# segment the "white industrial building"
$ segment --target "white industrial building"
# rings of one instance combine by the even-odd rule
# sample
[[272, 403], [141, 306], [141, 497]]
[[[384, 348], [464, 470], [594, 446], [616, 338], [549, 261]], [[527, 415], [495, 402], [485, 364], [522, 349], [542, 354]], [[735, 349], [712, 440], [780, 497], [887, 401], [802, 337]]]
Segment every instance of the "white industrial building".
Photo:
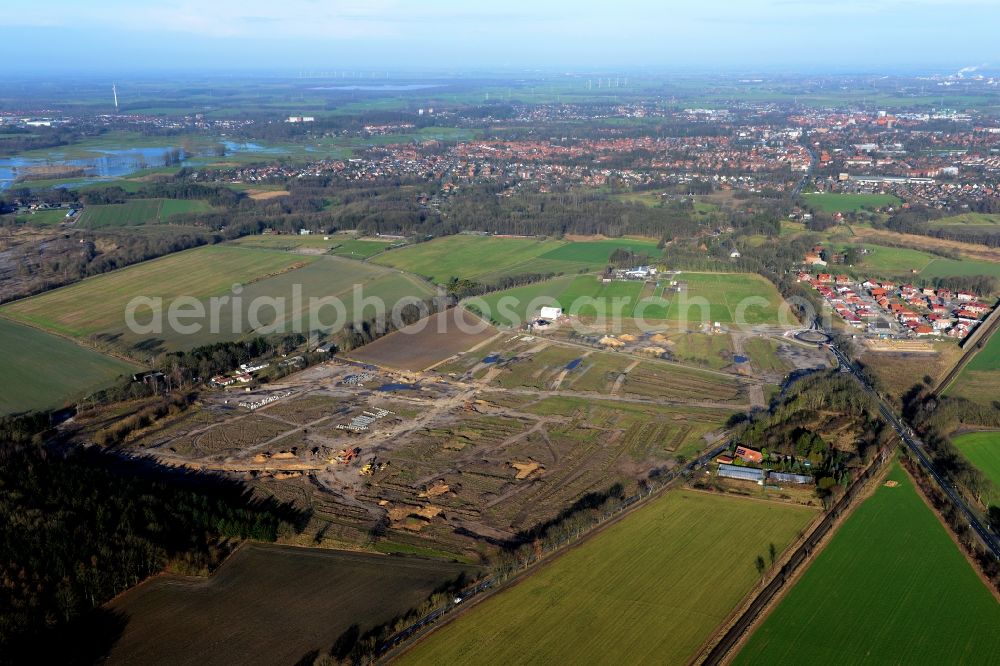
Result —
[[563, 312], [562, 308], [547, 306], [543, 306], [540, 311], [539, 319], [542, 319], [551, 321], [556, 320], [562, 316]]

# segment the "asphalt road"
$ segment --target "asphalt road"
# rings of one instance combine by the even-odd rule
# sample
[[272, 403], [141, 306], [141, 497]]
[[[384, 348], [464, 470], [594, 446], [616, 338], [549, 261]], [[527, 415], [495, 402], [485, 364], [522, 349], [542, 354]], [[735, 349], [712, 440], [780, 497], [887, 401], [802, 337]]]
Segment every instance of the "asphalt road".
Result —
[[950, 482], [939, 472], [925, 451], [923, 443], [912, 434], [913, 430], [899, 418], [877, 392], [861, 377], [853, 364], [838, 348], [831, 344], [830, 348], [844, 369], [851, 373], [868, 394], [874, 398], [879, 406], [880, 413], [885, 420], [899, 435], [937, 484], [964, 516], [969, 526], [992, 553], [996, 559], [1000, 559], [1000, 539], [988, 529], [969, 508], [965, 501]]

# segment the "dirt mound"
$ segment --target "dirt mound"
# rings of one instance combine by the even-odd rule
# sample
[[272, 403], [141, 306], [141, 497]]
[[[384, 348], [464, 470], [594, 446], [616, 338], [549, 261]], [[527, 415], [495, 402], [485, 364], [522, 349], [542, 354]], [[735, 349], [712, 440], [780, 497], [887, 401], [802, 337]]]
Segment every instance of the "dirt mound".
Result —
[[268, 190], [252, 189], [253, 188], [245, 190], [245, 191], [249, 198], [255, 200], [267, 200], [288, 195], [291, 193], [286, 190]]
[[619, 336], [619, 340], [629, 343], [637, 341], [637, 337], [631, 334], [626, 333]]
[[518, 480], [522, 480], [526, 478], [536, 471], [542, 468], [542, 465], [533, 461], [527, 462], [512, 462], [511, 466], [517, 470], [515, 477]]
[[654, 346], [645, 347], [638, 350], [639, 352], [654, 355], [661, 355], [667, 353], [668, 350], [662, 347]]
[[435, 497], [441, 495], [450, 491], [450, 486], [440, 480], [428, 487], [426, 491], [420, 494], [421, 497]]
[[605, 346], [619, 348], [625, 346], [625, 343], [621, 341], [621, 340], [611, 336], [603, 336], [599, 341], [600, 344]]

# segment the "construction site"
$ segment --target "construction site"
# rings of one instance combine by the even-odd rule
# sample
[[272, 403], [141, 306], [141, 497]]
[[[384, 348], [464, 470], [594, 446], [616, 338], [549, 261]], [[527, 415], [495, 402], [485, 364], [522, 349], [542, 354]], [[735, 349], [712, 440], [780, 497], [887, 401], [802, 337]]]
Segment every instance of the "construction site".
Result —
[[156, 457], [162, 463], [231, 474], [249, 482], [257, 494], [311, 510], [310, 524], [297, 538], [308, 544], [382, 550], [386, 552], [431, 552], [474, 561], [488, 544], [504, 543], [554, 516], [587, 493], [603, 493], [616, 483], [632, 492], [649, 478], [683, 463], [724, 437], [728, 418], [762, 405], [767, 381], [732, 369], [697, 368], [651, 354], [644, 349], [657, 343], [648, 339], [614, 346], [508, 333], [495, 336], [424, 371], [397, 370], [335, 359], [249, 391], [217, 390], [203, 392], [194, 408], [147, 431], [127, 445], [130, 454]]

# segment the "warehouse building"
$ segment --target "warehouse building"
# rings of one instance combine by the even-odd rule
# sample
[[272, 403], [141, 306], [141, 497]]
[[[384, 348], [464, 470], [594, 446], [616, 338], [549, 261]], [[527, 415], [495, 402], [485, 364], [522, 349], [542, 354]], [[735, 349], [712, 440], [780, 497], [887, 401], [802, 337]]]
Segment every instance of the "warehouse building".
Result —
[[765, 476], [764, 470], [755, 468], [751, 468], [734, 465], [724, 464], [719, 464], [718, 475], [721, 477], [729, 478], [752, 481], [759, 483], [763, 483]]
[[801, 484], [811, 484], [813, 480], [812, 476], [781, 472], [771, 472], [767, 478], [771, 481], [784, 483]]

